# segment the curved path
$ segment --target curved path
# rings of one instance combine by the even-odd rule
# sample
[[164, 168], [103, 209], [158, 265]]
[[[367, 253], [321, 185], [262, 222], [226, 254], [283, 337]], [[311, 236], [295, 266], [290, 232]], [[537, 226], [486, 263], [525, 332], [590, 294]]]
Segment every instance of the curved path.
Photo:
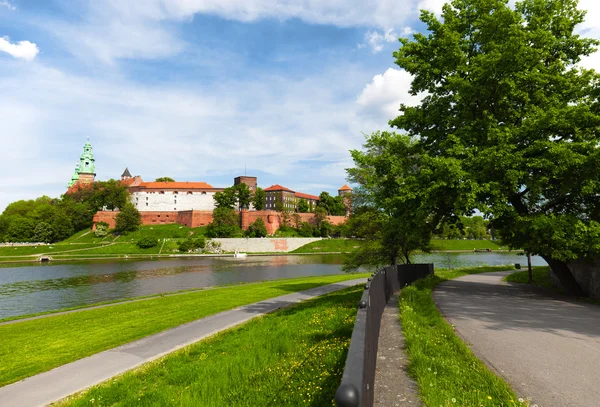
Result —
[[600, 405], [600, 306], [571, 301], [530, 286], [503, 282], [502, 277], [515, 271], [464, 276], [441, 284], [434, 290], [433, 298], [442, 313], [478, 357], [510, 383], [520, 397], [531, 397], [532, 403], [542, 407], [596, 407]]
[[226, 311], [189, 323], [79, 360], [0, 388], [0, 407], [31, 407], [44, 406], [130, 370], [224, 330], [241, 324], [251, 319], [303, 301], [366, 282], [364, 278], [339, 282], [273, 298]]

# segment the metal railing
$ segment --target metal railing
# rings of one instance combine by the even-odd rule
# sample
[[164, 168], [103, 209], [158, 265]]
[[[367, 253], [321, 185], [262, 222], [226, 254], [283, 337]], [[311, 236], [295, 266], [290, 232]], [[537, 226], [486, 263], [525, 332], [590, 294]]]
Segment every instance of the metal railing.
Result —
[[433, 273], [433, 264], [416, 264], [410, 265], [389, 266], [378, 271], [369, 278], [359, 304], [356, 319], [341, 383], [335, 394], [335, 400], [338, 407], [372, 407], [374, 398], [374, 383], [381, 317], [387, 303], [392, 295], [406, 285]]

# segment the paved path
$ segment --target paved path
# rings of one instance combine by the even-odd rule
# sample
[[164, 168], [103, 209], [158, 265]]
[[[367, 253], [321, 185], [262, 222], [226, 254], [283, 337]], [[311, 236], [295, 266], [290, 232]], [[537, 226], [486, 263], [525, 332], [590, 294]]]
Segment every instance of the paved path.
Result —
[[43, 406], [85, 389], [169, 353], [256, 317], [296, 303], [358, 284], [364, 284], [367, 280], [363, 278], [336, 283], [278, 297], [219, 313], [107, 351], [73, 362], [4, 387], [0, 387], [0, 407], [16, 407]]
[[386, 305], [382, 316], [378, 347], [374, 388], [374, 407], [417, 407], [422, 405], [418, 393], [418, 386], [409, 376], [407, 372], [408, 361], [404, 349], [404, 337], [399, 317], [398, 294], [395, 294]]
[[530, 286], [506, 283], [500, 279], [512, 271], [466, 276], [440, 284], [434, 292], [433, 298], [442, 313], [476, 354], [494, 370], [506, 378], [521, 398], [531, 397], [532, 403], [542, 407], [600, 407], [600, 306], [570, 301]]

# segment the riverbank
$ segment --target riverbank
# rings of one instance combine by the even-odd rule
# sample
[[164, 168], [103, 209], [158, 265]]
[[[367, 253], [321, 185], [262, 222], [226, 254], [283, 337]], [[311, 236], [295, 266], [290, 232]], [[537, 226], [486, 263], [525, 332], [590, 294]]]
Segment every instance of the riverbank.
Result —
[[3, 339], [0, 351], [0, 387], [5, 385], [96, 353], [158, 333], [171, 328], [227, 310], [266, 299], [325, 285], [368, 276], [366, 274], [344, 274], [336, 275], [289, 279], [217, 288], [131, 302], [113, 304], [103, 308], [85, 309], [58, 315], [47, 315], [42, 318], [0, 325], [0, 335]]
[[[74, 239], [53, 245], [27, 246], [8, 246], [0, 247], [0, 264], [34, 263], [43, 258], [47, 261], [79, 261], [143, 259], [193, 258], [198, 257], [229, 257], [233, 256], [233, 251], [215, 254], [211, 253], [181, 253], [177, 251], [178, 238], [163, 241], [153, 248], [141, 249], [135, 243], [129, 242], [106, 241], [101, 239], [83, 238], [89, 235], [83, 235], [78, 239]], [[306, 244], [293, 250], [287, 250], [298, 246], [295, 238], [281, 238], [273, 239], [256, 239], [262, 242], [271, 242], [276, 251], [259, 251], [254, 253], [248, 252], [247, 255], [266, 256], [325, 254], [345, 254], [357, 249], [363, 243], [359, 240], [353, 239], [323, 239]], [[503, 252], [512, 252], [505, 247], [494, 241], [480, 240], [432, 240], [433, 253], [470, 253], [478, 251]], [[240, 238], [240, 246], [248, 245], [248, 239]]]

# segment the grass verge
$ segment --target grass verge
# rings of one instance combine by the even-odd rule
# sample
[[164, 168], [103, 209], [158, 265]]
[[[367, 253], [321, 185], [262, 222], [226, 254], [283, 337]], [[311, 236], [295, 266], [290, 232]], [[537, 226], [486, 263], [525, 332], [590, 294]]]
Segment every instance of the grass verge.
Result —
[[345, 253], [354, 251], [361, 245], [362, 241], [351, 239], [339, 239], [336, 238], [332, 239], [324, 239], [307, 244], [291, 252], [292, 254], [297, 253]]
[[511, 266], [495, 266], [447, 270], [435, 270], [436, 274], [403, 289], [400, 295], [400, 316], [406, 343], [406, 349], [409, 359], [409, 373], [418, 383], [422, 400], [426, 406], [487, 406], [492, 407], [520, 405], [515, 393], [505, 381], [494, 374], [474, 355], [463, 341], [456, 336], [452, 327], [447, 323], [438, 310], [432, 298], [432, 289], [440, 283], [463, 275], [511, 269]]
[[355, 287], [317, 298], [251, 321], [238, 328], [231, 329], [96, 387], [59, 403], [60, 407], [73, 406], [162, 406], [168, 405], [189, 406], [331, 406], [334, 393], [340, 381], [356, 314], [356, 305], [362, 295], [363, 287]]
[[[533, 285], [546, 289], [557, 294], [566, 295], [563, 289], [554, 286], [549, 275], [549, 271], [547, 266], [532, 267]], [[526, 269], [509, 275], [503, 278], [504, 281], [523, 284], [528, 284], [528, 273]], [[600, 300], [586, 297], [570, 297], [571, 299], [592, 304], [600, 305]]]
[[469, 250], [471, 251], [475, 249], [508, 250], [510, 247], [501, 245], [498, 241], [484, 240], [453, 240], [435, 239], [431, 241], [433, 250]]
[[367, 276], [364, 274], [311, 277], [247, 284], [156, 298], [143, 301], [119, 304], [108, 307], [82, 311], [9, 324], [0, 326], [0, 386], [5, 385], [79, 359], [213, 314], [240, 306], [290, 293], [337, 282]]

